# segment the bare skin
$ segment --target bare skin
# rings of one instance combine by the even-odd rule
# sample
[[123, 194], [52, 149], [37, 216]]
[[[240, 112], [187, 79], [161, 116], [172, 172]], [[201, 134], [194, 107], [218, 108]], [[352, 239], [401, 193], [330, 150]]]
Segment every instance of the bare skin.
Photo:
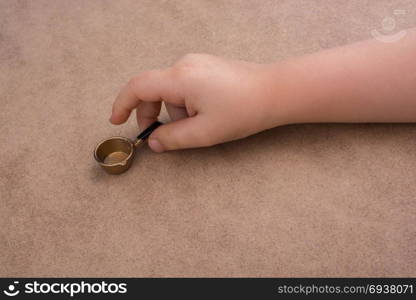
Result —
[[191, 54], [185, 56], [172, 66], [165, 69], [144, 71], [132, 79], [121, 91], [114, 103], [110, 121], [114, 124], [122, 124], [127, 120], [132, 110], [136, 109], [139, 127], [143, 129], [158, 118], [163, 100], [173, 121], [158, 128], [149, 138], [149, 146], [156, 152], [186, 148], [203, 147], [243, 138], [269, 128], [294, 123], [339, 122], [416, 122], [416, 29], [408, 31], [405, 37], [395, 43], [386, 43], [376, 40], [365, 41], [271, 64], [258, 64], [234, 60], [229, 60], [205, 54]]

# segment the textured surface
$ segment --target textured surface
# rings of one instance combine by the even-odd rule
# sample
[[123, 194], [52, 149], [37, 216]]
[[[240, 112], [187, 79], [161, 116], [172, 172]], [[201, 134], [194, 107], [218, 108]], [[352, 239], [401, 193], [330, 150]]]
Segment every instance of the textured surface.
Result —
[[[205, 149], [179, 151], [157, 155], [146, 149], [139, 154], [130, 171], [120, 176], [109, 176], [96, 166], [91, 152], [99, 140], [112, 135], [135, 136], [137, 129], [134, 118], [119, 128], [108, 123], [113, 99], [121, 85], [141, 70], [166, 66], [187, 52], [202, 52], [260, 62], [269, 62], [371, 37], [370, 30], [380, 28], [383, 18], [390, 16], [396, 19], [397, 30], [416, 25], [416, 1], [406, 1], [323, 1], [14, 1], [0, 0], [0, 7], [0, 217], [0, 276], [416, 276], [416, 125], [300, 125], [277, 128], [243, 140]], [[406, 9], [406, 15], [393, 15], [396, 9]]]

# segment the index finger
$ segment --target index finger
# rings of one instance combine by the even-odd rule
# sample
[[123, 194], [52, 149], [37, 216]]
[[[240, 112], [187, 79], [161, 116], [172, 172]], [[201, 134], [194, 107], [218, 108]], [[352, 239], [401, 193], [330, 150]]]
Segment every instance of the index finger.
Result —
[[139, 106], [142, 101], [147, 102], [159, 102], [167, 98], [171, 97], [171, 90], [173, 85], [165, 70], [153, 70], [144, 72], [131, 79], [127, 85], [122, 88], [115, 101], [113, 104], [112, 113], [110, 120], [111, 123], [116, 124], [121, 124], [125, 122], [130, 115], [132, 110]]

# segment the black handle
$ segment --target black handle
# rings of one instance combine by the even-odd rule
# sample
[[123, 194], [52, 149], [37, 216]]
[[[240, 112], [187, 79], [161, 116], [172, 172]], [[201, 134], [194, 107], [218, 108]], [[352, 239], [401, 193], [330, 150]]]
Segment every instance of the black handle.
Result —
[[146, 140], [150, 135], [153, 131], [161, 125], [164, 124], [158, 121], [157, 121], [153, 123], [139, 134], [137, 137], [138, 140]]

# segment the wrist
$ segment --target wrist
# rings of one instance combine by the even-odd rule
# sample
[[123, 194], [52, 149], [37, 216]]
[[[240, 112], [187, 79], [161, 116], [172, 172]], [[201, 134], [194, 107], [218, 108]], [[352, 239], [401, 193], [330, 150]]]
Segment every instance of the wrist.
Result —
[[300, 81], [298, 67], [294, 65], [295, 63], [291, 61], [282, 61], [273, 64], [265, 65], [265, 83], [264, 87], [265, 93], [264, 97], [266, 110], [265, 114], [265, 118], [268, 123], [269, 128], [301, 122], [301, 109], [300, 104], [304, 98], [303, 93], [305, 92], [299, 83]]
[[328, 108], [331, 101], [327, 101], [333, 96], [330, 91], [337, 88], [328, 86], [326, 78], [332, 78], [329, 74], [325, 73], [325, 68], [320, 68], [319, 60], [314, 55], [290, 59], [268, 65], [269, 73], [269, 83], [270, 89], [269, 96], [267, 100], [269, 109], [271, 114], [270, 118], [274, 120], [273, 126], [301, 123], [318, 122], [325, 121]]

